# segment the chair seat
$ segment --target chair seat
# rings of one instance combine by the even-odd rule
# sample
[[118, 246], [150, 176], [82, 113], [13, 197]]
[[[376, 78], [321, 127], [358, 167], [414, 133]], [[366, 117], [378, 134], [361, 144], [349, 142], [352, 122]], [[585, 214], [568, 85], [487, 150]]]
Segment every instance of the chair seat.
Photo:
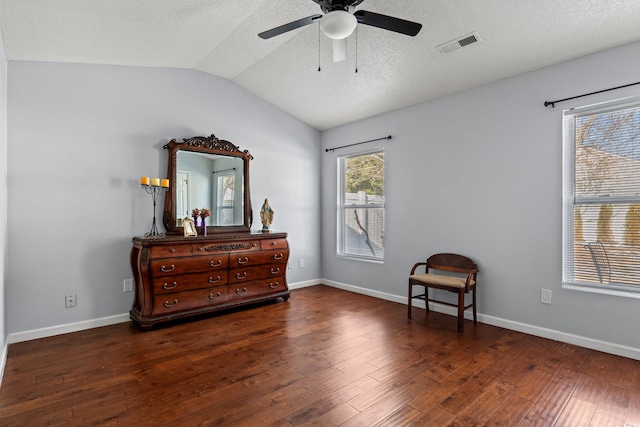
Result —
[[[465, 288], [466, 284], [466, 278], [462, 277], [457, 277], [449, 276], [438, 274], [419, 274], [417, 275], [413, 275], [409, 277], [411, 280], [415, 280], [429, 285], [443, 286], [457, 288]], [[472, 279], [469, 285], [475, 285], [475, 281]]]

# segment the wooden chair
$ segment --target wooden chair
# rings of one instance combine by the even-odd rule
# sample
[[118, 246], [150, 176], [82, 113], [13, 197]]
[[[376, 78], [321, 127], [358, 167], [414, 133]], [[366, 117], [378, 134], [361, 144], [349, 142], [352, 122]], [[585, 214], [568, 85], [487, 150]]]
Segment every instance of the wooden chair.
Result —
[[[476, 275], [478, 271], [477, 264], [469, 258], [461, 255], [446, 253], [431, 255], [426, 262], [416, 263], [411, 270], [408, 285], [408, 318], [411, 319], [412, 307], [412, 299], [420, 299], [425, 301], [427, 313], [429, 309], [429, 302], [434, 302], [458, 308], [458, 331], [463, 332], [464, 311], [469, 308], [473, 308], [473, 315], [474, 323], [477, 323], [476, 302]], [[428, 288], [440, 289], [459, 294], [457, 304], [447, 302], [429, 298]], [[424, 294], [413, 295], [413, 286], [424, 286]], [[472, 303], [465, 307], [465, 294], [472, 292]], [[425, 274], [416, 274], [416, 269], [421, 266], [425, 266]], [[457, 274], [437, 274], [433, 271], [456, 273]]]
[[611, 269], [609, 259], [606, 251], [604, 246], [601, 241], [597, 241], [588, 243], [585, 245], [589, 251], [593, 261], [600, 283], [606, 284], [610, 283], [611, 279]]

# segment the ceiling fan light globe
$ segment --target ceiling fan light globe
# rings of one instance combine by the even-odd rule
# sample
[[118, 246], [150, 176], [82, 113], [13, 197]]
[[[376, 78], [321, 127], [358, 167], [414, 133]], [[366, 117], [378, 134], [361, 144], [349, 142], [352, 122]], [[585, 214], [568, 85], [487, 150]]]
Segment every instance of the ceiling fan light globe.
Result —
[[328, 13], [323, 16], [320, 21], [320, 26], [324, 34], [331, 39], [343, 39], [352, 34], [356, 27], [357, 23], [356, 17], [347, 11], [337, 10]]

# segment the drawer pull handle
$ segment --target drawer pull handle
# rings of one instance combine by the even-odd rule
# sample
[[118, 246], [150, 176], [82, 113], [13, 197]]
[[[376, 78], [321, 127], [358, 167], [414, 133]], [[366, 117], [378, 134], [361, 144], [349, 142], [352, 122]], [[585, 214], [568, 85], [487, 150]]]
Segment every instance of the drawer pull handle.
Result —
[[173, 303], [169, 303], [169, 301], [165, 301], [163, 305], [168, 308], [176, 306], [178, 304], [178, 300], [176, 299], [174, 299]]
[[242, 273], [237, 273], [236, 276], [237, 279], [243, 279], [247, 277], [247, 273], [246, 271]]
[[279, 282], [275, 282], [275, 285], [274, 283], [270, 283], [269, 286], [271, 289], [275, 289], [276, 288], [280, 285]]
[[209, 277], [208, 282], [212, 284], [215, 283], [219, 282], [221, 280], [221, 276], [218, 275], [216, 279], [214, 281], [213, 277]]
[[214, 294], [210, 293], [208, 297], [209, 297], [210, 300], [213, 300], [221, 297], [221, 293], [219, 292], [217, 292], [215, 296]]
[[204, 251], [204, 248], [202, 247], [198, 247], [198, 251]]
[[278, 274], [280, 272], [280, 268], [278, 267], [276, 268], [271, 268], [270, 271], [271, 274]]
[[178, 284], [175, 281], [171, 284], [170, 284], [166, 282], [163, 285], [163, 289], [167, 290], [171, 290], [176, 288]]
[[236, 289], [236, 293], [239, 295], [244, 294], [246, 291], [246, 287], [243, 287], [241, 291], [241, 289]]
[[163, 272], [170, 272], [174, 270], [175, 269], [175, 265], [172, 264], [170, 268], [166, 268], [163, 264], [160, 269]]
[[284, 255], [281, 253], [277, 254], [274, 254], [273, 258], [275, 259], [273, 260], [279, 260], [283, 259]]
[[276, 242], [272, 242], [271, 244], [272, 246], [276, 246], [278, 244]]
[[217, 262], [217, 263], [214, 264], [214, 260], [210, 261], [210, 267], [218, 267], [222, 265], [222, 261], [220, 258]]
[[240, 258], [239, 257], [237, 261], [238, 263], [239, 264], [245, 264], [249, 262], [249, 258], [245, 256], [246, 257]]
[[171, 248], [170, 247], [169, 252], [174, 253], [175, 253], [176, 249], [175, 251], [175, 248]]

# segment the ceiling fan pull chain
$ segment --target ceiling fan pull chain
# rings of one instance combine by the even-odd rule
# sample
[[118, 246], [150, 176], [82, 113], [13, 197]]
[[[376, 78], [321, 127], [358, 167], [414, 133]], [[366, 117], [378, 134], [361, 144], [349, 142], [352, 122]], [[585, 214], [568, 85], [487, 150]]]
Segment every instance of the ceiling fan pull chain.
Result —
[[320, 56], [321, 58], [320, 51], [320, 40], [321, 36], [320, 31], [321, 31], [320, 27], [320, 23], [318, 21], [318, 72], [322, 71], [321, 70], [321, 69], [320, 60], [321, 62]]
[[358, 73], [358, 29], [356, 26], [355, 35], [355, 73]]

